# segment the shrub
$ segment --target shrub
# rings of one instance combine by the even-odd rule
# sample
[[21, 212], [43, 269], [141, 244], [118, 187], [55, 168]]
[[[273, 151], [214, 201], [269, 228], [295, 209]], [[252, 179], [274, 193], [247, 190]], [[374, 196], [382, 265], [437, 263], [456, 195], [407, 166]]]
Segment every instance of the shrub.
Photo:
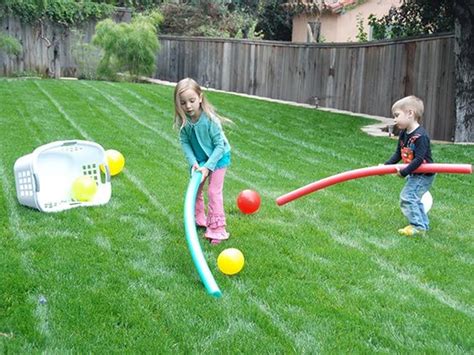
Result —
[[155, 68], [155, 60], [159, 45], [157, 34], [157, 27], [162, 19], [161, 14], [154, 12], [147, 15], [141, 15], [134, 17], [131, 23], [115, 23], [109, 19], [99, 22], [96, 27], [96, 33], [92, 42], [103, 50], [104, 54], [98, 66], [97, 72], [99, 76], [111, 80], [116, 80], [118, 71], [130, 74], [132, 78], [136, 78], [141, 75], [153, 75]]
[[21, 54], [22, 52], [22, 46], [18, 40], [8, 35], [4, 34], [0, 32], [0, 52], [3, 52], [8, 55], [13, 55], [17, 56]]
[[84, 42], [84, 35], [81, 31], [77, 30], [72, 30], [73, 36], [72, 55], [77, 66], [77, 77], [80, 79], [84, 79], [93, 80], [97, 79], [97, 70], [101, 58], [103, 53], [101, 49], [91, 43]]

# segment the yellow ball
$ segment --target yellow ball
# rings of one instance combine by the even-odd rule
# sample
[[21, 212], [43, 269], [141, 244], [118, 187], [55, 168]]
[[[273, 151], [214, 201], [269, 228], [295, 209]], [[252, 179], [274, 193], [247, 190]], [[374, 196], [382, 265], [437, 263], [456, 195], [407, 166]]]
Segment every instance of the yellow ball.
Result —
[[74, 180], [72, 187], [72, 196], [76, 201], [86, 202], [92, 200], [97, 191], [97, 185], [95, 181], [91, 177], [87, 176], [81, 176]]
[[[124, 167], [125, 163], [125, 158], [119, 151], [112, 149], [105, 151], [106, 158], [109, 166], [111, 176], [114, 176], [120, 173]], [[102, 165], [100, 167], [103, 172], [105, 172], [105, 170]]]
[[217, 263], [219, 270], [223, 273], [227, 275], [232, 275], [236, 274], [241, 271], [244, 265], [244, 256], [241, 251], [235, 248], [229, 248], [222, 251], [219, 255], [217, 259]]

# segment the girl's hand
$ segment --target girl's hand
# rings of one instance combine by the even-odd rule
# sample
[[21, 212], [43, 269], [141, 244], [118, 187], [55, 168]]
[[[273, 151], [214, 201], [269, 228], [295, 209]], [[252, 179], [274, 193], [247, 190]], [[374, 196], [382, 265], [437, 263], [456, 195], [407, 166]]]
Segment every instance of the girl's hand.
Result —
[[205, 167], [201, 167], [195, 170], [198, 171], [202, 173], [202, 178], [201, 182], [203, 182], [207, 177], [209, 173], [209, 169]]

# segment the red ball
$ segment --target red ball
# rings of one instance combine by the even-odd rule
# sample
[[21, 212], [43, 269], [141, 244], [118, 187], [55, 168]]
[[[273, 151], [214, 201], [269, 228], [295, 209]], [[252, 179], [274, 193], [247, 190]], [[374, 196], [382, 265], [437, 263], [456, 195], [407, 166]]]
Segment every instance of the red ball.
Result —
[[241, 212], [245, 214], [250, 214], [254, 213], [259, 209], [261, 200], [259, 194], [255, 191], [248, 189], [240, 192], [237, 198], [237, 205]]

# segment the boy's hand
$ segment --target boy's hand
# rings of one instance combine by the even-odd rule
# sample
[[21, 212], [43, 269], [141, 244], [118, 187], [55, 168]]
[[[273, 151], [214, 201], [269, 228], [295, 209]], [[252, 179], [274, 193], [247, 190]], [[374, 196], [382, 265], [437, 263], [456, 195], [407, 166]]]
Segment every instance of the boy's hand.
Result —
[[207, 177], [209, 173], [209, 169], [205, 167], [201, 167], [195, 170], [198, 171], [202, 173], [202, 178], [201, 182], [203, 182]]
[[405, 177], [403, 176], [402, 176], [400, 172], [400, 168], [398, 167], [396, 167], [396, 172], [397, 170], [396, 174], [398, 177], [403, 178]]
[[191, 172], [194, 173], [194, 171], [198, 170], [199, 169], [199, 165], [198, 163], [194, 163], [192, 167], [192, 168]]

